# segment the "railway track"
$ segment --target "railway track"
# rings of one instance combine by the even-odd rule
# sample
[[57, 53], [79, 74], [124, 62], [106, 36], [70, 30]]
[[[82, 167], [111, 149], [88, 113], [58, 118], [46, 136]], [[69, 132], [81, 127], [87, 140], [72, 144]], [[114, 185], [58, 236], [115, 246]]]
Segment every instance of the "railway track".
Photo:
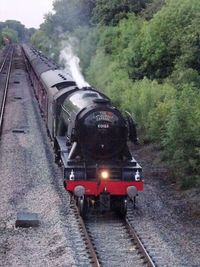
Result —
[[12, 66], [12, 62], [14, 50], [13, 46], [12, 48], [11, 46], [6, 54], [4, 59], [0, 67], [0, 137], [1, 135], [3, 123], [3, 119], [5, 107], [7, 95], [9, 83], [10, 75]]
[[96, 267], [100, 267], [101, 265], [99, 261], [97, 253], [90, 236], [88, 232], [85, 224], [81, 216], [80, 215], [77, 207], [74, 200], [71, 200], [71, 209], [72, 209], [75, 216], [76, 220], [78, 224], [79, 229], [81, 233], [81, 235], [86, 246], [86, 248], [88, 252], [91, 266]]
[[128, 219], [124, 219], [120, 218], [114, 214], [105, 215], [93, 214], [89, 215], [87, 219], [83, 220], [80, 216], [75, 204], [71, 205], [74, 210], [79, 226], [79, 228], [85, 242], [88, 253], [90, 255], [91, 265], [96, 267], [105, 266], [111, 267], [118, 266], [125, 266], [143, 267], [145, 266], [154, 267], [156, 266], [154, 262], [151, 258], [147, 250], [131, 224]]

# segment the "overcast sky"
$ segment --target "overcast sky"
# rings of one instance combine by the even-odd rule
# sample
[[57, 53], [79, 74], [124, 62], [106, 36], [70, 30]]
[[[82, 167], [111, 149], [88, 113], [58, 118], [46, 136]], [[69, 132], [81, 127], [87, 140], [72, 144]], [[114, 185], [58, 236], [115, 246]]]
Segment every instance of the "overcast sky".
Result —
[[38, 28], [41, 23], [43, 22], [43, 18], [44, 14], [50, 12], [48, 11], [52, 11], [52, 6], [53, 0], [0, 0], [0, 21], [3, 22], [6, 20], [11, 20], [11, 19], [20, 21], [20, 22], [28, 28], [29, 28], [33, 27]]

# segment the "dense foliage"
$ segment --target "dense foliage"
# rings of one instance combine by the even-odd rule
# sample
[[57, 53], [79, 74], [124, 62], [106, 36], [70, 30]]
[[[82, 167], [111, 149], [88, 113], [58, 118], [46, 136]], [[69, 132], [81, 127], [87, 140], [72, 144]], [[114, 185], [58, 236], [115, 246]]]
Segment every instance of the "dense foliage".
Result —
[[139, 13], [146, 7], [147, 3], [152, 2], [149, 0], [123, 0], [125, 1], [117, 0], [97, 0], [93, 12], [92, 20], [91, 20], [94, 24], [109, 25], [117, 25], [120, 20], [124, 18], [127, 18], [127, 14], [130, 13], [135, 13], [135, 14]]
[[4, 45], [7, 42], [14, 42], [25, 41], [31, 38], [29, 37], [36, 31], [32, 28], [30, 29], [26, 29], [24, 25], [23, 25], [18, 21], [12, 20], [8, 20], [4, 22], [0, 22], [0, 47]]
[[108, 94], [120, 108], [130, 111], [134, 116], [140, 130], [140, 135], [143, 141], [159, 143], [163, 151], [163, 159], [168, 161], [176, 179], [184, 177], [183, 186], [188, 184], [189, 179], [196, 185], [200, 185], [200, 62], [200, 0], [155, 0], [143, 1], [135, 0], [113, 1], [99, 0], [95, 1], [77, 0], [55, 0], [54, 5], [54, 14], [47, 14], [45, 23], [41, 27], [40, 31], [36, 32], [32, 38], [33, 42], [45, 51], [57, 54], [64, 40], [67, 41], [71, 35], [76, 36], [79, 40], [78, 50], [85, 76], [89, 82]]

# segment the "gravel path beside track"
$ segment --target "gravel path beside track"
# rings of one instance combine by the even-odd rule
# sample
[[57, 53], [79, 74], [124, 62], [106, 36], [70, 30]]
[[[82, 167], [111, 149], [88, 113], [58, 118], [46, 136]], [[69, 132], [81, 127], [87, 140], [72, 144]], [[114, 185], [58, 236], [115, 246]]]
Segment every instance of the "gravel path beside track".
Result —
[[137, 158], [143, 167], [145, 182], [145, 187], [138, 200], [137, 209], [132, 211], [134, 227], [140, 235], [144, 237], [145, 244], [149, 244], [148, 247], [151, 250], [152, 246], [156, 248], [152, 250], [153, 255], [155, 250], [155, 259], [158, 258], [157, 262], [159, 266], [174, 267], [200, 267], [200, 212], [198, 203], [195, 208], [191, 205], [192, 194], [200, 201], [200, 191], [197, 189], [193, 189], [191, 195], [186, 194], [192, 191], [183, 192], [175, 189], [175, 184], [170, 183], [170, 177], [167, 172], [163, 173], [163, 170], [155, 172], [155, 168], [159, 165], [153, 160], [155, 151], [152, 152], [151, 146], [139, 149], [135, 153]]

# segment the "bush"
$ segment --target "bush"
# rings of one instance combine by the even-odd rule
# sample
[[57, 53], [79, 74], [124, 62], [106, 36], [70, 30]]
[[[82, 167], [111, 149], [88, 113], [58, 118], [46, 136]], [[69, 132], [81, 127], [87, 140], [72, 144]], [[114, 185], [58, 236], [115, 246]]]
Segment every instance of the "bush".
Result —
[[166, 131], [163, 137], [164, 153], [165, 157], [170, 161], [173, 167], [175, 172], [179, 175], [183, 174], [187, 175], [191, 175], [191, 173], [198, 174], [200, 170], [199, 161], [200, 163], [200, 152], [199, 148], [200, 140], [199, 132], [200, 132], [199, 114], [199, 109], [200, 97], [196, 90], [190, 87], [185, 86], [177, 97], [177, 98], [171, 112], [168, 117]]
[[200, 187], [200, 176], [192, 176], [190, 177], [184, 177], [181, 182], [181, 188], [185, 190], [188, 189], [195, 187]]
[[[153, 140], [157, 138], [157, 131], [160, 131], [160, 127], [158, 125], [162, 124], [168, 114], [164, 114], [169, 110], [167, 108], [163, 115], [159, 114], [156, 119], [154, 116], [163, 105], [170, 105], [164, 101], [173, 98], [174, 90], [170, 85], [166, 84], [159, 84], [155, 81], [151, 81], [146, 78], [141, 81], [139, 81], [132, 83], [131, 87], [127, 89], [122, 98], [122, 107], [128, 110], [135, 115], [136, 121], [138, 122], [138, 126], [143, 132], [149, 136], [152, 134], [150, 139]], [[152, 120], [156, 122], [153, 126]], [[151, 128], [151, 133], [150, 131]]]
[[32, 35], [31, 40], [32, 44], [38, 49], [42, 51], [46, 54], [48, 54], [52, 53], [53, 50], [54, 52], [54, 47], [51, 39], [48, 38], [48, 36], [46, 36], [44, 32], [40, 30], [37, 31]]
[[12, 29], [7, 27], [8, 28], [3, 28], [2, 31], [2, 37], [7, 39], [11, 42], [17, 43], [18, 41], [18, 32]]

